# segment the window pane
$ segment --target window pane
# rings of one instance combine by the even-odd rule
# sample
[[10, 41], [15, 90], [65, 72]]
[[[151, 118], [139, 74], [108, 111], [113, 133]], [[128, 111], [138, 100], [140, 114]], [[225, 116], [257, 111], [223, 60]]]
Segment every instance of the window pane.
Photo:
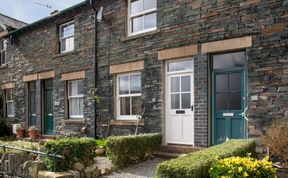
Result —
[[245, 53], [243, 52], [233, 52], [235, 53], [230, 53], [215, 55], [213, 57], [213, 68], [216, 69], [221, 69], [235, 67], [243, 67], [245, 63]]
[[122, 76], [120, 77], [119, 78], [119, 91], [120, 89], [119, 93], [120, 95], [123, 94], [129, 94], [129, 76]]
[[135, 1], [132, 1], [131, 4], [131, 15], [133, 15], [139, 13], [143, 11], [143, 0], [139, 0]]
[[141, 101], [141, 97], [140, 96], [138, 97], [132, 97], [132, 115], [140, 114], [141, 112], [141, 106], [142, 102]]
[[61, 40], [60, 46], [61, 52], [66, 51], [66, 39], [62, 39], [64, 40]]
[[180, 95], [178, 94], [172, 94], [171, 97], [171, 109], [180, 109]]
[[180, 77], [172, 77], [171, 80], [171, 92], [179, 92], [180, 90]]
[[130, 84], [131, 88], [130, 90], [131, 94], [140, 93], [141, 93], [141, 75], [131, 75], [130, 80]]
[[7, 42], [8, 44], [7, 40], [3, 40], [3, 45], [2, 49], [5, 50], [7, 49]]
[[150, 9], [157, 8], [157, 0], [144, 0], [144, 10], [149, 10]]
[[78, 96], [83, 94], [83, 89], [84, 83], [83, 85], [83, 80], [78, 80], [80, 81], [70, 81], [69, 84], [69, 96]]
[[80, 116], [78, 117], [83, 116], [83, 98], [81, 97], [77, 98], [70, 98], [69, 101], [69, 108], [70, 118], [72, 118], [76, 116], [76, 117], [78, 116]]
[[190, 109], [191, 107], [191, 94], [189, 93], [185, 93], [183, 94], [182, 95], [182, 109]]
[[68, 24], [64, 26], [61, 26], [61, 37], [63, 38], [64, 37], [73, 36], [74, 34], [74, 24]]
[[130, 115], [130, 97], [121, 97], [120, 100], [120, 115]]
[[183, 76], [185, 77], [181, 77], [181, 88], [182, 92], [190, 92], [191, 90], [191, 77], [189, 76]]
[[13, 100], [12, 95], [12, 91], [13, 90], [10, 89], [6, 90], [6, 100], [9, 101]]
[[83, 90], [84, 86], [83, 80], [79, 80], [78, 82], [77, 80], [77, 87], [78, 95], [83, 95], [84, 91], [83, 93], [84, 89]]
[[141, 17], [137, 17], [132, 19], [132, 32], [135, 32], [143, 30], [143, 22], [144, 18], [142, 15]]
[[228, 101], [228, 97], [227, 93], [223, 94], [216, 94], [216, 109], [219, 110], [227, 110]]
[[14, 102], [8, 102], [7, 105], [7, 116], [10, 117], [14, 117], [15, 113], [15, 111]]
[[61, 51], [66, 51], [64, 52], [71, 51], [74, 49], [74, 37], [69, 37], [71, 38], [67, 38], [62, 40], [62, 45], [61, 43], [62, 46]]
[[232, 73], [234, 74], [230, 74], [229, 77], [229, 85], [230, 91], [241, 91], [241, 73]]
[[144, 18], [145, 18], [144, 25], [144, 29], [147, 29], [156, 27], [157, 21], [157, 14], [155, 13], [151, 13], [153, 14], [145, 15]]
[[192, 60], [189, 60], [185, 61], [173, 62], [169, 63], [168, 67], [168, 71], [171, 72], [178, 71], [187, 70], [191, 70], [193, 69], [193, 65], [192, 67], [193, 63]]
[[216, 92], [227, 92], [228, 90], [228, 74], [223, 74], [225, 75], [217, 75], [216, 78]]
[[230, 93], [230, 110], [241, 110], [241, 93]]

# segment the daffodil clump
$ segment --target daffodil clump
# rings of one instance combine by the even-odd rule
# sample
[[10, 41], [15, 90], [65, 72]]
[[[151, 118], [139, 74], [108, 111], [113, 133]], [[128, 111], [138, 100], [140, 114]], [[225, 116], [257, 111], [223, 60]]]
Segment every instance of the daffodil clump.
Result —
[[258, 178], [262, 177], [269, 178], [276, 178], [276, 169], [272, 167], [272, 162], [270, 162], [267, 157], [265, 160], [257, 160], [253, 158], [247, 157], [231, 157], [229, 158], [221, 159], [213, 165], [209, 171], [210, 177], [215, 178], [243, 178], [247, 177], [252, 178]]

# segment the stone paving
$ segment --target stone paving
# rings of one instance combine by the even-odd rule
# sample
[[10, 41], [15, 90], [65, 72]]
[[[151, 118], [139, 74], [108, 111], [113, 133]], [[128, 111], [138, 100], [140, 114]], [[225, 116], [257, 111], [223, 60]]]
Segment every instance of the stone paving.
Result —
[[137, 164], [129, 166], [121, 171], [122, 172], [115, 172], [109, 175], [103, 176], [101, 177], [104, 178], [154, 178], [155, 176], [157, 165], [162, 162], [166, 160], [165, 159], [159, 158], [152, 158], [154, 159], [150, 160]]

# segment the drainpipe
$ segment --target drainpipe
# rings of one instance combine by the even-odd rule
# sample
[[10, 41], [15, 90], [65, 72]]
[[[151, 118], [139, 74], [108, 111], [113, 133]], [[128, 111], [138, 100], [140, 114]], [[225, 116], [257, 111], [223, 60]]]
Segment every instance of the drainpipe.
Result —
[[[97, 16], [98, 12], [94, 6], [94, 4], [96, 4], [97, 0], [91, 0], [90, 1], [90, 5], [91, 5], [93, 10], [94, 10], [94, 42], [94, 52], [95, 68], [94, 67], [95, 73], [95, 79], [94, 83], [95, 85], [95, 89], [97, 88], [98, 72], [98, 61], [97, 56], [98, 52], [97, 49], [98, 39], [97, 35], [98, 23]], [[96, 101], [95, 99], [94, 112], [94, 129], [95, 139], [98, 139], [99, 137], [97, 133], [97, 110]], [[95, 3], [93, 2], [95, 1]]]

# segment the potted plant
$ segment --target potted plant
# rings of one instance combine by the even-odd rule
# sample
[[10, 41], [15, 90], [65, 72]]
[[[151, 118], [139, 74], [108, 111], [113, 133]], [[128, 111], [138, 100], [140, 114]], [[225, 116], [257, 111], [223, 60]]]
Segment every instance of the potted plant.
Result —
[[101, 156], [105, 154], [106, 150], [106, 141], [103, 139], [99, 139], [101, 140], [96, 140], [96, 151], [95, 151], [97, 156]]
[[36, 139], [38, 137], [38, 133], [37, 130], [35, 126], [31, 126], [28, 130], [30, 139]]
[[16, 130], [16, 138], [19, 139], [24, 137], [25, 135], [25, 129], [22, 127], [18, 127]]
[[282, 118], [275, 121], [274, 122], [267, 130], [264, 136], [262, 136], [261, 140], [263, 144], [267, 147], [267, 151], [269, 155], [269, 156], [274, 163], [274, 167], [276, 167], [278, 176], [281, 177], [281, 175], [287, 175], [288, 173], [288, 122], [287, 118]]

